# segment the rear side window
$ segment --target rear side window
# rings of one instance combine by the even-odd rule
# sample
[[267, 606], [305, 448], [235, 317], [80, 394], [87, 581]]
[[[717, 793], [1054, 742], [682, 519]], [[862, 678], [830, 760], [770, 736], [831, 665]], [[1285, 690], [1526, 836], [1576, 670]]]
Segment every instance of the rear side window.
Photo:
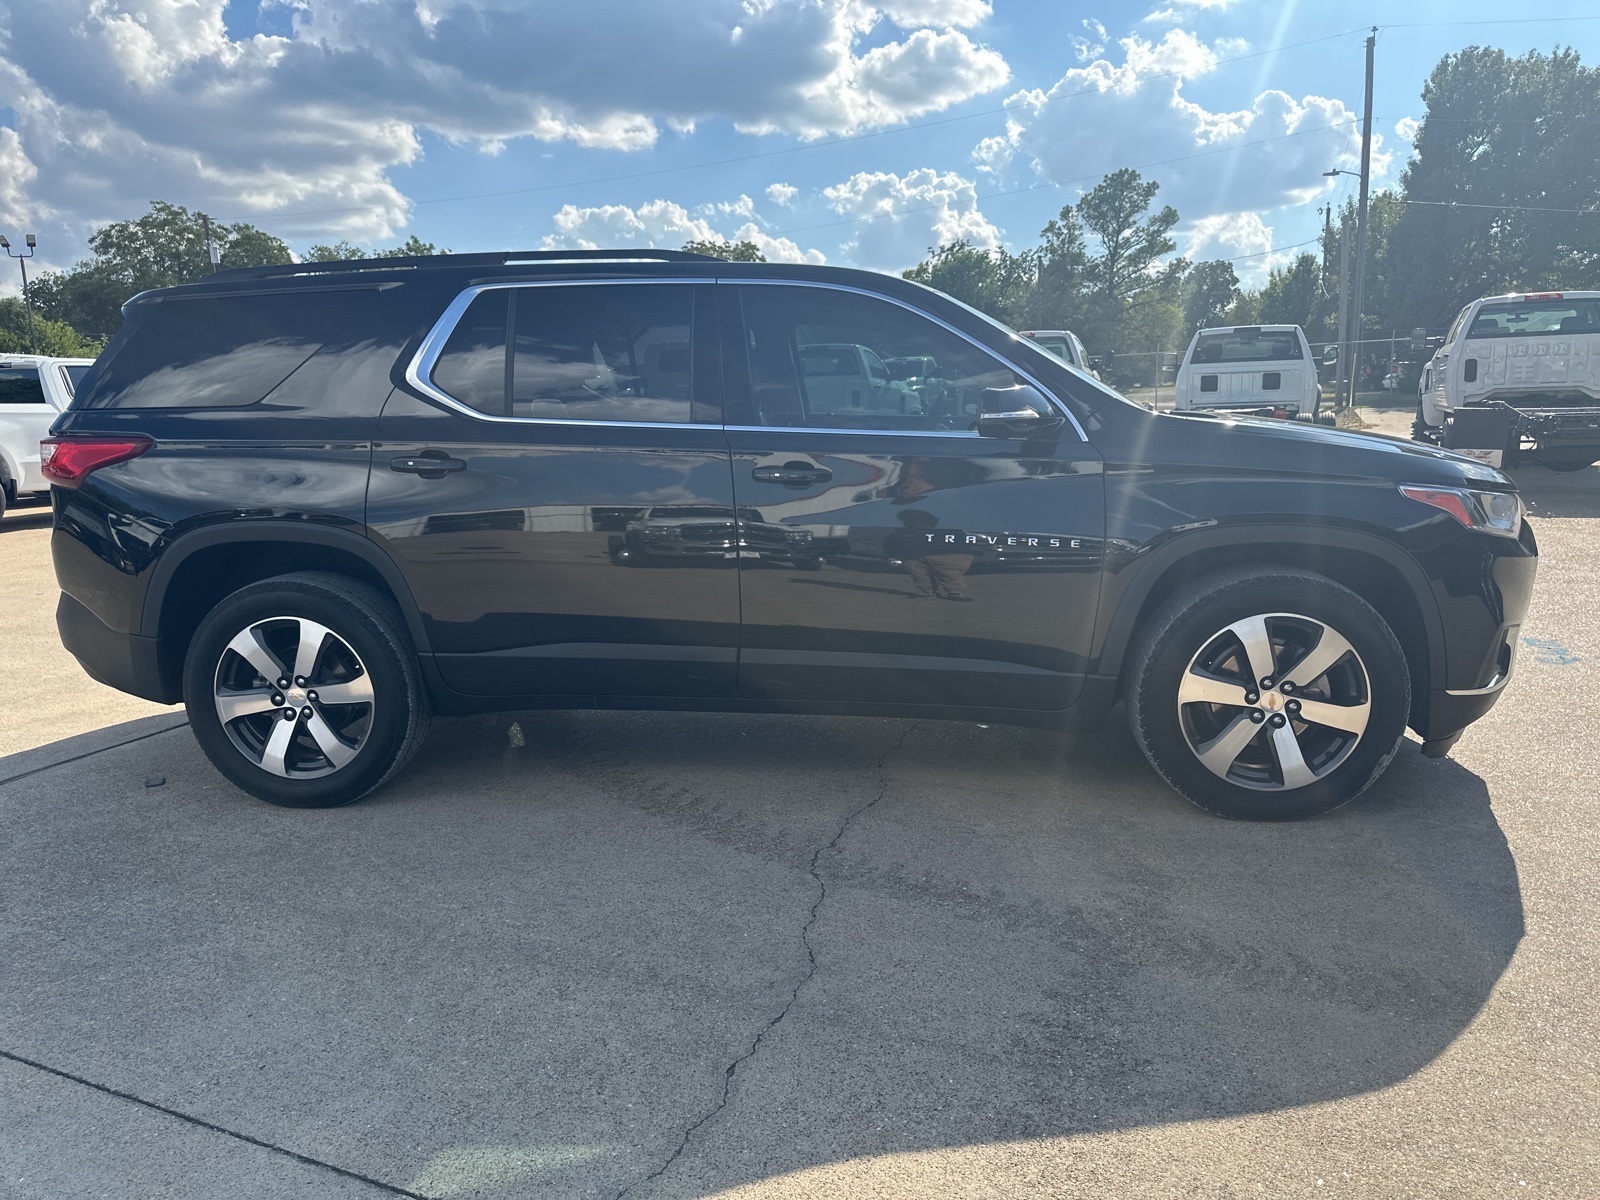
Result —
[[0, 363], [0, 405], [33, 404], [46, 403], [38, 370], [31, 366]]
[[1267, 331], [1255, 328], [1242, 328], [1200, 334], [1190, 361], [1205, 364], [1300, 360], [1304, 357], [1299, 338], [1294, 330]]
[[248, 406], [262, 400], [377, 297], [373, 288], [326, 291], [269, 292], [166, 300], [150, 305], [127, 342], [102, 367], [88, 392], [77, 400], [76, 408], [220, 408]]
[[488, 415], [533, 419], [686, 424], [692, 422], [694, 286], [686, 284], [612, 285], [505, 288], [483, 291], [473, 300], [447, 340], [430, 374], [432, 384], [459, 402]]
[[69, 398], [75, 394], [91, 368], [92, 364], [72, 364], [61, 367]]

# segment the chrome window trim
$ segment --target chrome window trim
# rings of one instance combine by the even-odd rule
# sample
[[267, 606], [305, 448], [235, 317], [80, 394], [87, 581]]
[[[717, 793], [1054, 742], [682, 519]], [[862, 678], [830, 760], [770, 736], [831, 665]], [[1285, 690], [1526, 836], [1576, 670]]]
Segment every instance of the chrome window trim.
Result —
[[[939, 326], [1005, 366], [1034, 386], [1068, 421], [1084, 443], [1089, 442], [1084, 429], [1070, 409], [1031, 373], [1018, 366], [1008, 358], [942, 319], [904, 300], [852, 285], [807, 280], [719, 278], [715, 282], [720, 285], [805, 287], [853, 293], [886, 302], [911, 312]], [[915, 436], [927, 436], [916, 431], [846, 430], [818, 430], [817, 432], [868, 433], [905, 433]], [[955, 436], [982, 437], [979, 433], [956, 431]], [[951, 431], [929, 431], [949, 436]], [[762, 426], [761, 429], [782, 429], [776, 426]]]
[[411, 387], [431, 399], [465, 415], [482, 421], [507, 424], [644, 429], [710, 430], [722, 428], [721, 423], [622, 421], [510, 416], [483, 413], [459, 401], [433, 384], [430, 377], [437, 360], [456, 325], [478, 295], [487, 291], [541, 287], [646, 284], [705, 285], [715, 280], [673, 277], [668, 278], [579, 279], [506, 281], [471, 285], [461, 291], [436, 321], [407, 365], [404, 378]]
[[483, 413], [461, 402], [431, 383], [430, 376], [440, 354], [466, 309], [483, 292], [516, 288], [661, 284], [806, 287], [851, 293], [890, 303], [934, 323], [999, 362], [1034, 386], [1072, 426], [1082, 442], [1088, 444], [1087, 434], [1073, 412], [1031, 373], [946, 321], [904, 300], [852, 285], [803, 280], [684, 277], [656, 278], [631, 277], [614, 279], [521, 280], [475, 284], [463, 289], [434, 323], [406, 367], [404, 377], [408, 385], [429, 398], [467, 416], [487, 422], [585, 427], [696, 429], [724, 428], [737, 431], [823, 433], [980, 438], [976, 431], [907, 431], [767, 426], [729, 426], [720, 424], [612, 421], [508, 416]]
[[727, 425], [720, 427], [729, 432], [776, 433], [791, 433], [829, 435], [913, 437], [964, 438], [978, 438], [984, 436], [975, 431], [921, 430], [885, 430], [853, 429], [833, 427], [802, 427], [767, 425]]

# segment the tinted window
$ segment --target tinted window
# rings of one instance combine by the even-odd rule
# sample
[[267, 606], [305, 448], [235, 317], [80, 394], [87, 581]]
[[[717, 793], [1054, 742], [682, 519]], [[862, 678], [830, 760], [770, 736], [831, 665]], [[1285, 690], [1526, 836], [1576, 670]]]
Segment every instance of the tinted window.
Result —
[[1241, 329], [1200, 334], [1190, 361], [1203, 364], [1266, 361], [1301, 360], [1303, 356], [1299, 338], [1293, 330], [1281, 331], [1265, 331], [1257, 329]]
[[91, 369], [92, 364], [83, 364], [81, 365], [65, 365], [61, 369], [65, 379], [69, 398], [75, 395], [84, 378]]
[[372, 289], [309, 292], [266, 292], [248, 295], [199, 297], [148, 304], [136, 331], [104, 365], [78, 408], [214, 408], [250, 405], [264, 398], [377, 296]]
[[0, 404], [41, 404], [46, 403], [37, 368], [29, 366], [0, 365]]
[[691, 422], [693, 288], [689, 284], [522, 288], [516, 292], [511, 380], [512, 416], [535, 418], [686, 423]]
[[1466, 335], [1467, 339], [1600, 333], [1600, 301], [1589, 299], [1519, 301], [1487, 305], [1479, 309]]
[[505, 356], [509, 289], [484, 291], [474, 299], [453, 330], [434, 366], [431, 377], [435, 386], [462, 403], [483, 413], [494, 415], [505, 415]]
[[[831, 289], [778, 286], [745, 286], [741, 290], [756, 420], [761, 425], [896, 431], [964, 431], [974, 427], [984, 388], [1009, 386], [1016, 382], [1013, 372], [989, 354], [923, 316], [880, 299]], [[904, 369], [914, 360], [916, 374]]]
[[[433, 382], [448, 394], [482, 412], [521, 418], [684, 423], [691, 422], [693, 289], [691, 285], [600, 285], [493, 289], [475, 298], [444, 346], [432, 374]], [[506, 330], [513, 329], [507, 405]]]

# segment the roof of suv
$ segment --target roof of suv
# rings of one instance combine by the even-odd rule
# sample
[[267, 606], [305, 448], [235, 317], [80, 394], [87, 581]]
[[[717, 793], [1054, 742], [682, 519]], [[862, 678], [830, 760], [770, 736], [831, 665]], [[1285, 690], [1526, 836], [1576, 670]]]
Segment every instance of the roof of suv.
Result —
[[930, 296], [955, 304], [941, 293], [893, 275], [853, 268], [787, 263], [744, 263], [683, 251], [644, 249], [514, 251], [297, 263], [219, 271], [197, 282], [143, 292], [128, 300], [129, 305], [158, 301], [168, 295], [187, 296], [206, 293], [347, 286], [439, 281], [440, 285], [461, 287], [477, 281], [595, 278], [734, 278], [795, 280], [858, 287], [875, 292], [914, 296], [925, 303]]

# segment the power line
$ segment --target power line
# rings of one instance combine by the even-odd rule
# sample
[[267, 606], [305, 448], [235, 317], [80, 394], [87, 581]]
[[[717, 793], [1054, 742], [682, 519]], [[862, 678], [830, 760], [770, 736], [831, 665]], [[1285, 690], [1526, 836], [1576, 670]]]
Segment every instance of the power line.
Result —
[[1559, 214], [1600, 215], [1600, 208], [1565, 208], [1522, 205], [1503, 205], [1448, 201], [1432, 201], [1418, 200], [1395, 196], [1395, 199], [1404, 204], [1431, 206], [1449, 208], [1482, 209], [1508, 211], [1520, 211]]

